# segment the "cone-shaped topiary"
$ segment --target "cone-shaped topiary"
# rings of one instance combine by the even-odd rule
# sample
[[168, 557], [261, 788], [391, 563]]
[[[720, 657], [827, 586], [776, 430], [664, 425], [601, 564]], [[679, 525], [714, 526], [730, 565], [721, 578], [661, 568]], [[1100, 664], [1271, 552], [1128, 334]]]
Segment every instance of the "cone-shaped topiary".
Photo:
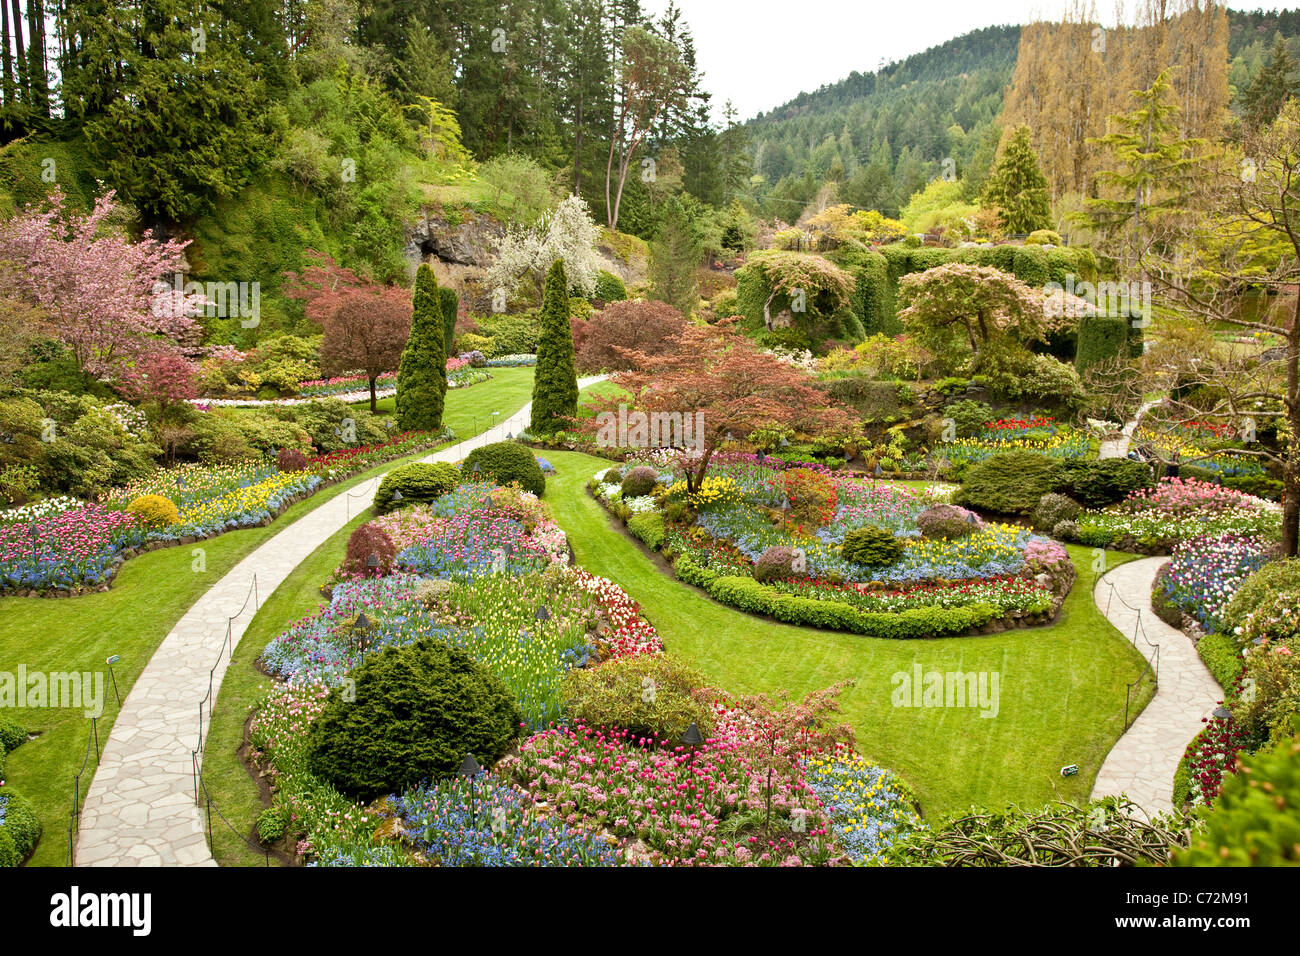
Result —
[[444, 353], [446, 358], [454, 355], [453, 346], [454, 333], [459, 307], [459, 298], [455, 290], [448, 287], [439, 287], [439, 299], [443, 315], [444, 329]]
[[434, 273], [426, 262], [417, 269], [414, 297], [411, 333], [401, 358], [397, 381], [396, 405], [398, 425], [403, 430], [437, 431], [441, 429], [446, 387], [446, 356], [444, 344], [444, 316]]
[[565, 426], [563, 419], [577, 415], [578, 390], [572, 334], [569, 318], [568, 283], [562, 260], [557, 260], [552, 266], [545, 281], [532, 401], [530, 432], [549, 434]]

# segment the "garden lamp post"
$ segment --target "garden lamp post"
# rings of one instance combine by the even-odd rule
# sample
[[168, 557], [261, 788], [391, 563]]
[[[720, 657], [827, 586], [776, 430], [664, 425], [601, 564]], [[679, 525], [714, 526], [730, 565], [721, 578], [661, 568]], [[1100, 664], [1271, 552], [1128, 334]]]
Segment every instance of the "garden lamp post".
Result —
[[974, 512], [970, 512], [966, 520], [968, 524], [977, 525], [979, 520], [977, 516]]
[[873, 471], [873, 475], [875, 478], [879, 478], [883, 476], [883, 471], [882, 467], [878, 461], [875, 466]]
[[1232, 716], [1231, 712], [1221, 705], [1212, 712], [1212, 716], [1218, 719], [1228, 721], [1232, 721]]
[[482, 769], [472, 754], [467, 754], [458, 769], [458, 774], [469, 778], [471, 802], [471, 826], [475, 826], [476, 818], [475, 795], [474, 787], [476, 774]]
[[367, 568], [372, 572], [376, 572], [380, 565], [380, 560], [378, 554], [372, 551], [369, 555], [366, 562]]
[[542, 623], [545, 623], [551, 619], [551, 615], [546, 605], [542, 604], [538, 609], [535, 615], [536, 620]]
[[697, 748], [705, 741], [696, 723], [692, 722], [681, 737], [682, 744], [689, 748], [689, 762], [688, 766], [691, 777], [691, 787], [695, 787], [694, 774], [694, 762]]
[[116, 683], [112, 665], [120, 661], [120, 655], [113, 654], [105, 660], [110, 674], [110, 678], [113, 684], [115, 696], [119, 707], [121, 707], [120, 695]]
[[392, 496], [391, 500], [394, 502], [399, 502], [405, 499], [400, 490], [395, 490]]

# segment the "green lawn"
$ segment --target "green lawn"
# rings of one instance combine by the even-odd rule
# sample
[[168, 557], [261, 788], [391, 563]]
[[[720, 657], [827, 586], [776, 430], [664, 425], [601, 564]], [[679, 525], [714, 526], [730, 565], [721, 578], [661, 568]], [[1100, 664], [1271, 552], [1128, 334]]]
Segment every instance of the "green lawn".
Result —
[[[119, 654], [122, 661], [113, 668], [123, 701], [162, 639], [198, 597], [255, 548], [316, 507], [399, 463], [389, 462], [329, 488], [287, 510], [269, 526], [229, 532], [194, 546], [204, 548], [206, 569], [194, 572], [192, 547], [165, 548], [133, 558], [124, 565], [110, 591], [68, 599], [0, 598], [0, 670], [15, 671], [22, 664], [30, 671], [100, 671], [108, 655]], [[11, 715], [39, 737], [8, 756], [6, 784], [31, 799], [44, 829], [31, 865], [64, 865], [75, 775], [82, 765], [91, 724], [80, 709], [17, 710]], [[490, 426], [491, 410], [508, 417], [529, 400], [533, 368], [494, 370], [494, 380], [448, 393], [445, 419], [462, 438], [474, 434], [475, 415], [480, 431]], [[119, 710], [108, 688], [109, 703], [98, 727], [100, 745], [106, 740]], [[83, 796], [89, 787], [95, 764], [94, 754], [80, 784]], [[261, 594], [262, 600], [270, 606], [278, 597]], [[425, 450], [403, 461], [428, 455]]]
[[[605, 511], [585, 493], [586, 479], [608, 463], [579, 453], [552, 452], [547, 455], [559, 472], [550, 478], [546, 497], [567, 532], [579, 564], [620, 584], [638, 601], [661, 634], [670, 653], [695, 662], [718, 687], [736, 693], [789, 691], [800, 695], [849, 678], [857, 683], [842, 696], [845, 717], [857, 734], [859, 751], [900, 772], [915, 786], [927, 817], [958, 810], [972, 803], [1024, 802], [1037, 805], [1059, 796], [1073, 800], [1086, 799], [1100, 764], [1122, 731], [1125, 685], [1139, 675], [1144, 659], [1096, 610], [1091, 597], [1091, 550], [1069, 548], [1081, 575], [1057, 623], [1050, 627], [963, 638], [916, 641], [890, 641], [783, 625], [728, 609], [656, 568], [638, 547], [614, 530]], [[911, 671], [917, 663], [926, 671], [999, 672], [1001, 705], [996, 717], [984, 718], [975, 709], [907, 708], [891, 706], [892, 674]], [[1062, 779], [1058, 770], [1069, 763], [1079, 765], [1078, 775]], [[1129, 558], [1111, 554], [1111, 567]]]

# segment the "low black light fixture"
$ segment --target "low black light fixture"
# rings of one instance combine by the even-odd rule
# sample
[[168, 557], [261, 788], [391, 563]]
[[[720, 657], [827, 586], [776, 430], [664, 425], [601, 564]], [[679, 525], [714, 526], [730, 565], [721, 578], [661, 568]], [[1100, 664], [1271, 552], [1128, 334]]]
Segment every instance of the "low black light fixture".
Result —
[[783, 437], [780, 442], [780, 447], [789, 447], [789, 442], [787, 438]]
[[471, 808], [471, 826], [475, 824], [476, 817], [475, 796], [475, 778], [482, 768], [472, 754], [467, 754], [457, 771], [458, 775], [468, 777], [470, 784]]
[[1230, 711], [1221, 705], [1212, 712], [1212, 716], [1221, 720], [1232, 720], [1232, 715]]
[[15, 443], [14, 437], [11, 433], [5, 432], [0, 434], [0, 442], [11, 445]]
[[380, 560], [379, 555], [375, 552], [371, 552], [368, 557], [366, 563], [368, 568], [373, 571], [379, 568], [380, 564]]
[[538, 607], [538, 609], [535, 615], [537, 621], [544, 623], [551, 619], [551, 614], [545, 604]]
[[389, 429], [393, 428], [395, 423], [391, 419], [385, 423], [385, 427]]
[[756, 463], [761, 466], [765, 463], [766, 457], [764, 452], [760, 447], [756, 452]]
[[471, 473], [475, 475], [479, 475], [481, 471], [480, 463], [476, 461], [471, 469]]
[[274, 446], [272, 446], [269, 453], [272, 458], [276, 458], [278, 455], [278, 449]]
[[681, 740], [684, 745], [694, 748], [702, 744], [704, 740], [696, 723], [692, 722], [683, 734]]
[[883, 476], [883, 470], [879, 462], [877, 462], [873, 470], [874, 477], [879, 478]]
[[399, 502], [405, 499], [404, 498], [400, 490], [395, 490], [391, 498], [392, 502]]
[[115, 695], [119, 708], [121, 707], [120, 695], [116, 683], [115, 676], [112, 665], [121, 661], [120, 655], [113, 654], [106, 659], [106, 664], [108, 668], [113, 686]]
[[978, 516], [973, 512], [969, 512], [966, 521], [969, 524], [973, 525], [977, 525], [979, 522]]
[[506, 441], [514, 441], [515, 437], [513, 432], [508, 432], [506, 436]]

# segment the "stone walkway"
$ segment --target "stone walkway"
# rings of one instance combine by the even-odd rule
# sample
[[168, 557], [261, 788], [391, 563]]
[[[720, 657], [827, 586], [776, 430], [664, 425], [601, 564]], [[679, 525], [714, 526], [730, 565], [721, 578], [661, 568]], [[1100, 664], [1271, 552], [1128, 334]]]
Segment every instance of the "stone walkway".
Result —
[[1132, 438], [1146, 412], [1160, 403], [1160, 400], [1153, 400], [1145, 403], [1140, 407], [1133, 420], [1125, 424], [1121, 430], [1121, 435], [1118, 439], [1100, 441], [1098, 459], [1117, 458], [1127, 457]]
[[[104, 746], [100, 762], [84, 801], [76, 845], [76, 865], [115, 866], [216, 865], [208, 850], [202, 818], [196, 805], [192, 752], [198, 743], [200, 702], [209, 690], [209, 670], [217, 664], [212, 680], [212, 699], [216, 701], [229, 656], [221, 653], [228, 617], [248, 605], [232, 623], [232, 641], [236, 646], [257, 611], [248, 591], [256, 574], [258, 596], [264, 601], [294, 568], [371, 503], [379, 481], [367, 481], [352, 494], [342, 493], [301, 517], [243, 559], [195, 602], [163, 641], [132, 688]], [[483, 434], [426, 457], [425, 461], [456, 461], [476, 447], [503, 439], [527, 426], [531, 407], [527, 406]], [[580, 388], [602, 380], [603, 375], [579, 380]]]
[[1140, 611], [1141, 626], [1135, 646], [1154, 662], [1157, 653], [1147, 642], [1159, 645], [1159, 684], [1155, 697], [1108, 754], [1096, 778], [1092, 794], [1093, 799], [1124, 793], [1150, 816], [1171, 810], [1173, 774], [1188, 744], [1203, 727], [1202, 718], [1208, 717], [1222, 699], [1224, 694], [1199, 657], [1190, 638], [1156, 617], [1149, 598], [1155, 574], [1168, 558], [1150, 557], [1125, 563], [1100, 578], [1093, 595], [1098, 607], [1124, 636], [1132, 642]]

